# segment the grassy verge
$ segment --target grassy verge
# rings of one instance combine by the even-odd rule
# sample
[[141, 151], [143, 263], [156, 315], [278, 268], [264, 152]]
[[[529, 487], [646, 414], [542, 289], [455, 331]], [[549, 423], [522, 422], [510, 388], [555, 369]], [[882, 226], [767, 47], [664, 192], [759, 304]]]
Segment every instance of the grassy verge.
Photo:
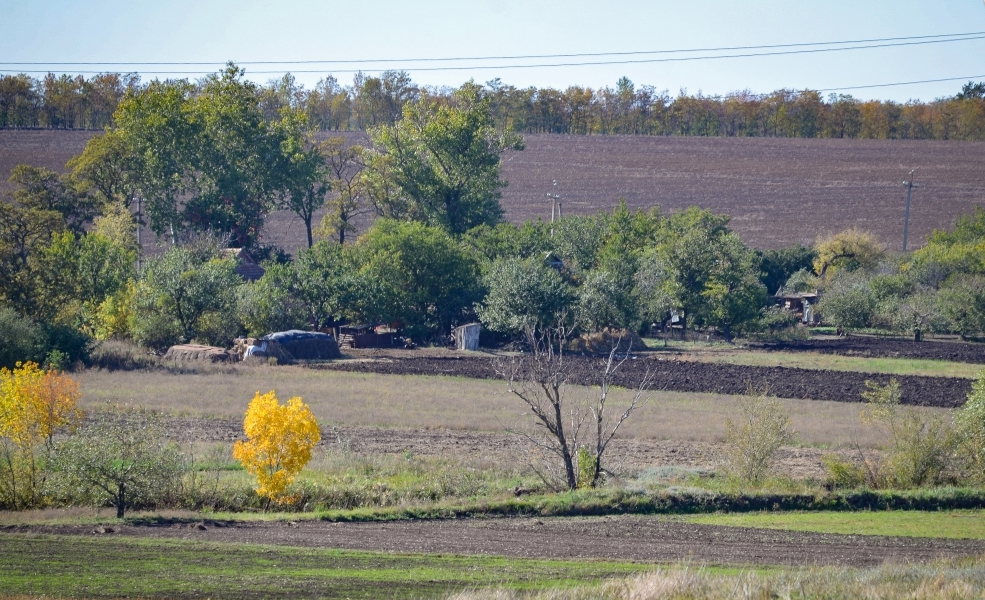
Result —
[[[297, 513], [293, 512], [202, 512], [180, 511], [160, 513], [134, 513], [127, 521], [148, 525], [207, 520], [226, 521], [317, 519], [342, 522], [527, 516], [531, 517], [616, 515], [620, 514], [709, 515], [716, 513], [746, 513], [802, 511], [817, 512], [978, 510], [985, 509], [985, 489], [943, 488], [895, 491], [871, 491], [867, 490], [807, 493], [759, 492], [720, 492], [698, 489], [667, 489], [653, 491], [625, 490], [589, 490], [564, 493], [477, 500], [472, 502], [446, 502], [415, 506], [377, 507]], [[73, 511], [33, 511], [0, 513], [0, 525], [79, 524], [113, 523], [108, 513], [100, 517]]]
[[717, 514], [688, 517], [690, 523], [817, 532], [824, 533], [965, 539], [985, 539], [985, 512], [978, 510], [949, 510], [932, 512], [916, 511], [812, 512]]
[[0, 554], [3, 558], [3, 572], [0, 576], [0, 595], [19, 595], [96, 598], [142, 597], [193, 598], [264, 598], [273, 597], [322, 598], [406, 598], [439, 597], [450, 593], [487, 586], [526, 590], [565, 587], [643, 571], [644, 565], [598, 561], [558, 561], [436, 555], [407, 555], [254, 545], [209, 543], [187, 541], [54, 536], [0, 535]]
[[689, 353], [686, 358], [697, 361], [723, 363], [747, 366], [760, 366], [769, 367], [780, 366], [805, 369], [843, 371], [895, 375], [915, 375], [945, 377], [955, 377], [973, 379], [983, 370], [983, 365], [924, 359], [894, 358], [872, 358], [808, 352], [765, 352], [750, 350], [711, 350]]

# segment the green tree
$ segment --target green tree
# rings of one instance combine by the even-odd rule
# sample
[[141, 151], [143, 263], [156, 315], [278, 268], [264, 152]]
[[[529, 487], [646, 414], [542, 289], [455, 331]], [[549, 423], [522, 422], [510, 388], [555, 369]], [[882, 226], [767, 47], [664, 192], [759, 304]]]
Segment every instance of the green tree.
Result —
[[286, 306], [313, 330], [334, 325], [337, 320], [351, 314], [354, 307], [358, 305], [364, 293], [364, 282], [349, 250], [327, 240], [320, 240], [310, 248], [299, 252], [294, 263], [281, 265], [269, 265], [262, 281], [268, 282], [271, 288], [277, 290]]
[[404, 222], [382, 219], [356, 243], [357, 257], [369, 290], [363, 296], [361, 316], [367, 320], [402, 323], [409, 335], [434, 337], [448, 335], [452, 326], [470, 317], [473, 305], [482, 297], [479, 282], [479, 267], [474, 257], [443, 229], [416, 222]]
[[332, 189], [325, 163], [325, 156], [314, 143], [306, 116], [299, 111], [286, 111], [280, 123], [280, 127], [284, 133], [281, 149], [284, 155], [284, 187], [280, 194], [278, 205], [279, 209], [292, 211], [304, 223], [308, 249], [313, 245], [313, 221], [315, 213], [324, 206], [327, 194]]
[[367, 185], [363, 170], [366, 151], [362, 146], [355, 144], [347, 144], [344, 137], [333, 137], [322, 143], [320, 149], [325, 158], [332, 194], [326, 204], [327, 210], [321, 225], [321, 231], [325, 235], [334, 235], [340, 245], [344, 245], [348, 234], [356, 232], [355, 220], [370, 211], [366, 201]]
[[518, 134], [496, 131], [489, 114], [488, 101], [482, 97], [480, 86], [468, 83], [454, 93], [454, 104], [440, 103], [429, 97], [404, 105], [404, 118], [392, 125], [384, 125], [370, 132], [377, 153], [386, 158], [369, 161], [370, 178], [378, 188], [390, 181], [390, 205], [399, 194], [409, 205], [409, 216], [445, 228], [451, 233], [460, 234], [480, 224], [495, 225], [503, 216], [499, 202], [500, 191], [507, 183], [500, 178], [500, 156], [506, 150], [523, 150], [523, 140]]
[[59, 213], [68, 228], [77, 234], [84, 232], [85, 228], [98, 213], [99, 202], [90, 195], [78, 191], [70, 179], [46, 168], [20, 164], [13, 168], [9, 181], [18, 187], [12, 194], [13, 203], [23, 209]]
[[483, 301], [476, 309], [483, 324], [492, 331], [514, 334], [523, 334], [529, 329], [538, 329], [555, 326], [570, 309], [574, 299], [572, 291], [555, 270], [545, 265], [542, 258], [532, 257], [527, 259], [503, 258], [493, 261], [483, 278], [484, 285], [488, 291]]
[[227, 320], [233, 313], [237, 287], [242, 281], [234, 270], [234, 260], [222, 258], [218, 253], [203, 256], [186, 247], [171, 247], [163, 256], [149, 262], [137, 287], [137, 314], [135, 337], [138, 342], [157, 348], [165, 348], [176, 343], [188, 342], [200, 338], [207, 343], [227, 344], [236, 333], [237, 324]]

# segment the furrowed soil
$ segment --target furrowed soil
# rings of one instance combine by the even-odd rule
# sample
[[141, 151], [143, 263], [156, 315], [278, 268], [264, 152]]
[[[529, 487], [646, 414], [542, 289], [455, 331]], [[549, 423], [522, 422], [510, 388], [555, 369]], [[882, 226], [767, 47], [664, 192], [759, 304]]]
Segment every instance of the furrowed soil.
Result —
[[[767, 390], [770, 395], [783, 398], [821, 400], [844, 402], [861, 402], [866, 380], [886, 384], [892, 378], [888, 375], [775, 367], [767, 367], [670, 360], [642, 353], [636, 358], [625, 361], [611, 379], [613, 385], [634, 389], [648, 377], [647, 389], [683, 392], [707, 392], [734, 395], [741, 395]], [[498, 371], [509, 368], [510, 358], [493, 358], [486, 356], [428, 356], [414, 357], [410, 354], [391, 353], [389, 357], [355, 361], [339, 361], [322, 367], [355, 372], [409, 375], [442, 375], [484, 379], [502, 378]], [[957, 407], [963, 404], [971, 388], [971, 381], [963, 378], [916, 376], [894, 376], [903, 388], [902, 402], [909, 405], [943, 407]], [[569, 383], [580, 385], [598, 385], [605, 361], [600, 358], [570, 355], [566, 358], [570, 371]]]
[[317, 521], [285, 522], [205, 522], [200, 524], [130, 525], [113, 526], [113, 533], [96, 533], [91, 526], [7, 526], [1, 535], [24, 533], [74, 535], [129, 536], [404, 553], [478, 555], [555, 559], [597, 559], [664, 563], [685, 561], [721, 565], [831, 565], [866, 567], [889, 562], [923, 562], [939, 558], [973, 556], [985, 552], [984, 541], [826, 534], [692, 524], [669, 518], [632, 515], [601, 517], [470, 519], [373, 523], [332, 523]]
[[[904, 194], [901, 182], [914, 166], [921, 186], [914, 194], [910, 218], [910, 243], [916, 248], [933, 229], [950, 227], [958, 214], [972, 211], [976, 204], [985, 203], [985, 142], [885, 140], [817, 140], [813, 139], [544, 135], [525, 135], [526, 150], [505, 155], [501, 174], [508, 183], [501, 200], [507, 220], [517, 223], [536, 218], [550, 219], [551, 205], [544, 200], [556, 178], [565, 214], [589, 214], [614, 208], [624, 198], [630, 207], [647, 209], [658, 206], [666, 213], [693, 205], [733, 216], [731, 225], [749, 245], [764, 248], [813, 243], [817, 236], [857, 226], [874, 232], [881, 241], [894, 248], [901, 244]], [[0, 130], [0, 195], [12, 187], [6, 181], [11, 168], [19, 163], [41, 164], [62, 172], [66, 161], [83, 150], [87, 140], [99, 132]], [[278, 212], [268, 218], [262, 240], [294, 252], [304, 244], [304, 230], [299, 220], [290, 213]], [[367, 144], [368, 140], [363, 132], [319, 132], [319, 140], [340, 134], [353, 143]], [[147, 251], [154, 253], [153, 235], [146, 231]], [[364, 230], [369, 220], [357, 224]]]
[[883, 338], [859, 336], [849, 336], [838, 338], [821, 338], [799, 341], [776, 342], [762, 345], [762, 349], [778, 351], [801, 351], [861, 357], [929, 359], [985, 365], [985, 344], [927, 340], [920, 342], [896, 338]]

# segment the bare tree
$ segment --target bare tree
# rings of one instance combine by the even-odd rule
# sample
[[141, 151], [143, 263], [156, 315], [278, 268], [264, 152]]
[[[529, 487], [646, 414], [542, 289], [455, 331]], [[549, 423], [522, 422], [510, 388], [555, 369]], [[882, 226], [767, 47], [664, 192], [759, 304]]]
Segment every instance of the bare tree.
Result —
[[534, 465], [535, 470], [544, 482], [551, 487], [572, 489], [597, 486], [606, 472], [603, 466], [603, 458], [610, 443], [622, 425], [636, 409], [646, 403], [645, 392], [652, 378], [648, 369], [628, 400], [614, 411], [611, 396], [614, 378], [629, 358], [629, 353], [619, 354], [621, 338], [614, 337], [597, 385], [581, 400], [570, 398], [566, 391], [572, 372], [572, 363], [565, 354], [564, 348], [571, 334], [569, 327], [560, 319], [557, 325], [539, 330], [528, 328], [525, 337], [531, 349], [529, 354], [500, 362], [496, 370], [507, 381], [508, 391], [523, 401], [533, 418], [533, 428], [513, 428], [513, 432], [522, 436], [546, 457], [543, 468]]

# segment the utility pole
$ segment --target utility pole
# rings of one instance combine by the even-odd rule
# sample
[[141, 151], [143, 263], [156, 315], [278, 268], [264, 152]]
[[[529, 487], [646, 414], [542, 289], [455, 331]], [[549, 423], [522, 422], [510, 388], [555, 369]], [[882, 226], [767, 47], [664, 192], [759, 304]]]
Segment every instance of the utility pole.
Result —
[[914, 183], [914, 173], [916, 169], [912, 169], [908, 175], [908, 181], [904, 181], [903, 184], [907, 189], [904, 222], [903, 242], [902, 249], [904, 253], [907, 251], [908, 237], [908, 226], [911, 202], [912, 190], [920, 186]]
[[138, 195], [136, 198], [137, 205], [136, 222], [136, 239], [138, 247], [137, 250], [137, 268], [139, 272], [142, 266], [141, 256], [142, 254], [141, 231], [142, 219], [141, 213], [142, 203], [142, 198]]
[[559, 218], [560, 208], [560, 197], [557, 193], [557, 182], [555, 178], [553, 181], [553, 187], [554, 193], [547, 193], [547, 197], [551, 199], [552, 201], [551, 223], [552, 223], [551, 233], [552, 237], [554, 232], [553, 225], [555, 223], [556, 217]]

